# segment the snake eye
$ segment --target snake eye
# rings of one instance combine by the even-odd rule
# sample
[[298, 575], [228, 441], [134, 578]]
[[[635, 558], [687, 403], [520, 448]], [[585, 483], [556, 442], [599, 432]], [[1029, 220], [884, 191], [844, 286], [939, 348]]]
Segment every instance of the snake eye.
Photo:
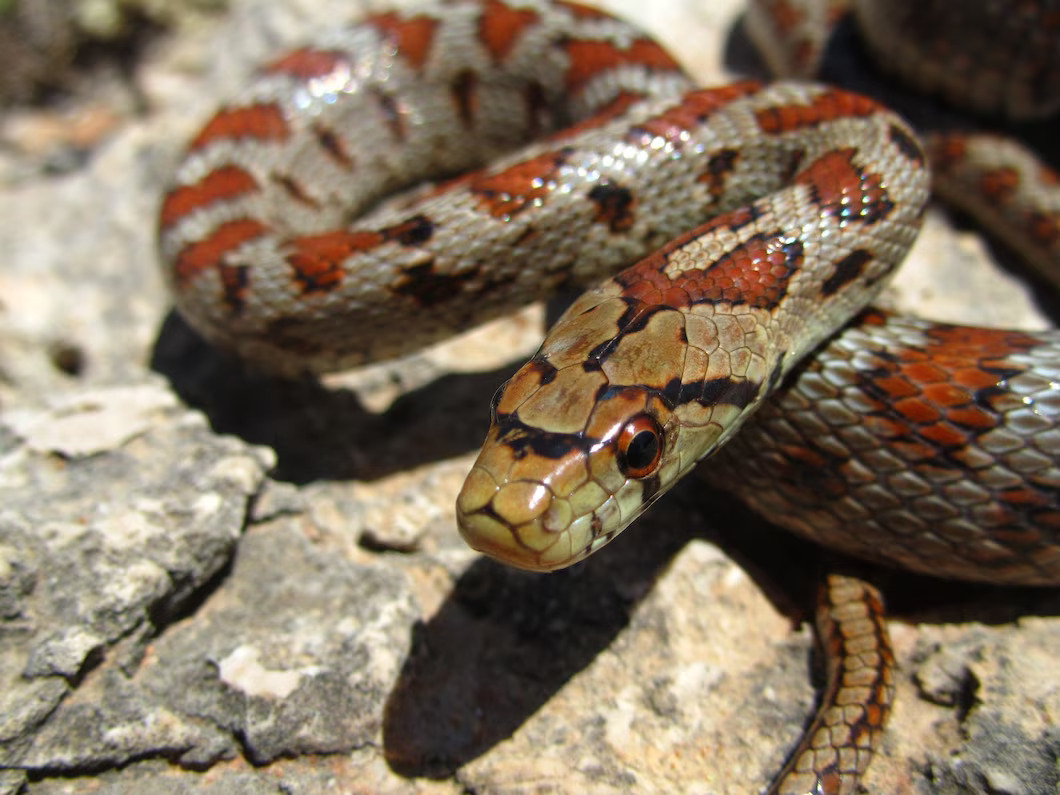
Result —
[[655, 419], [647, 415], [640, 415], [628, 422], [619, 434], [617, 442], [617, 458], [620, 469], [628, 477], [639, 479], [647, 477], [654, 473], [662, 457], [662, 431]]

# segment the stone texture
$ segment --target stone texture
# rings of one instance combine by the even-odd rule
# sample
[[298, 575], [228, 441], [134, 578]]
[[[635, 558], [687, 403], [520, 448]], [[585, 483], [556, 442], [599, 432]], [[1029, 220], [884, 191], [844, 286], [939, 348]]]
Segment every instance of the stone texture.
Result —
[[[180, 25], [181, 35], [155, 37], [125, 78], [85, 83], [60, 111], [24, 108], [0, 121], [0, 139], [21, 142], [0, 159], [0, 792], [58, 793], [277, 792], [749, 792], [764, 787], [796, 740], [814, 704], [811, 634], [802, 622], [820, 554], [759, 524], [745, 511], [693, 481], [678, 488], [608, 550], [570, 571], [546, 577], [512, 571], [475, 556], [456, 535], [451, 503], [485, 430], [489, 396], [538, 342], [544, 313], [539, 307], [415, 357], [313, 382], [281, 383], [247, 372], [197, 341], [170, 311], [153, 250], [154, 211], [180, 147], [221, 96], [233, 93], [258, 60], [320, 27], [385, 5], [334, 0], [243, 0], [212, 26]], [[901, 667], [897, 708], [866, 786], [872, 792], [1055, 792], [1057, 784], [1060, 626], [1055, 592], [971, 588], [896, 576], [884, 583], [896, 616], [891, 626]], [[979, 237], [935, 211], [893, 300], [946, 318], [1040, 325], [1027, 289], [992, 267]], [[651, 28], [708, 84], [752, 65], [735, 24], [740, 2], [616, 2], [609, 6]], [[42, 152], [30, 144], [67, 127], [80, 110], [96, 132]]]

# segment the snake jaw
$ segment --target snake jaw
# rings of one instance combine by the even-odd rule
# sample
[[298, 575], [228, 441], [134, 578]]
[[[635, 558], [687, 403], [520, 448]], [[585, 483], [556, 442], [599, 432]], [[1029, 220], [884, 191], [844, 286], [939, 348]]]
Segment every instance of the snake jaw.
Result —
[[592, 543], [589, 524], [574, 518], [569, 500], [556, 497], [545, 484], [529, 481], [497, 482], [483, 467], [476, 465], [469, 474], [457, 500], [457, 516], [460, 532], [469, 546], [501, 562], [526, 570], [549, 571], [564, 567], [579, 560]]

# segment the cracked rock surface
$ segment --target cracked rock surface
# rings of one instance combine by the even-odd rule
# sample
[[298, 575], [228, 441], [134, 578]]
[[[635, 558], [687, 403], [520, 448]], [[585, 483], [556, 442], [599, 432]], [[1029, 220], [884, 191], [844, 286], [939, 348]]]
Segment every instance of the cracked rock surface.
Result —
[[[804, 622], [820, 552], [761, 524], [733, 502], [693, 481], [678, 488], [607, 550], [569, 571], [547, 576], [510, 571], [466, 549], [455, 529], [452, 501], [485, 433], [491, 393], [537, 347], [546, 312], [538, 307], [408, 359], [311, 382], [281, 382], [247, 371], [198, 341], [171, 311], [154, 250], [154, 218], [165, 179], [195, 127], [267, 55], [304, 39], [310, 31], [385, 5], [334, 0], [240, 0], [204, 24], [187, 22], [149, 38], [125, 72], [103, 71], [57, 105], [16, 107], [0, 121], [0, 425], [0, 793], [646, 792], [746, 793], [762, 789], [782, 763], [814, 706], [813, 639]], [[900, 665], [896, 710], [866, 785], [869, 792], [1056, 793], [1060, 752], [1060, 600], [1054, 590], [990, 589], [891, 575], [882, 580], [894, 613], [891, 629]], [[945, 319], [1040, 327], [1031, 287], [989, 266], [989, 251], [976, 234], [935, 211], [891, 301]], [[613, 1], [607, 7], [650, 28], [707, 84], [725, 81], [748, 64], [736, 25], [740, 3]]]

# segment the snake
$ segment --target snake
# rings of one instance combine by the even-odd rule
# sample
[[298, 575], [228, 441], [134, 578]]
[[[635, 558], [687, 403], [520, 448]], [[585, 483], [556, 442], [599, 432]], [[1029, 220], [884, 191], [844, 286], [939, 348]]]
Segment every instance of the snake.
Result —
[[[929, 157], [901, 117], [867, 97], [800, 79], [698, 88], [660, 44], [614, 15], [561, 0], [443, 0], [367, 17], [267, 63], [247, 89], [216, 112], [191, 141], [160, 206], [159, 255], [179, 313], [207, 340], [258, 367], [286, 376], [314, 374], [399, 356], [559, 291], [588, 287], [549, 331], [537, 354], [494, 394], [488, 436], [456, 501], [459, 530], [472, 547], [517, 567], [546, 572], [576, 563], [608, 543], [685, 475], [696, 469], [776, 523], [831, 548], [902, 568], [960, 579], [1043, 585], [1060, 584], [1060, 335], [952, 326], [889, 313], [870, 306], [914, 241], [930, 196]], [[894, 667], [879, 590], [856, 578], [834, 573], [823, 582], [817, 616], [831, 675], [821, 710], [770, 791], [850, 793], [864, 774], [891, 707]], [[949, 138], [931, 148], [931, 160], [952, 175], [953, 195], [1005, 197], [1025, 231], [1011, 242], [1044, 271], [1060, 263], [1058, 187], [1021, 148], [1001, 163], [967, 166], [982, 140]], [[798, 14], [799, 2], [756, 5], [747, 24], [764, 36], [798, 27], [802, 13], [838, 20], [835, 2]], [[815, 64], [817, 50], [802, 43], [776, 59]], [[1042, 184], [1037, 203], [1021, 205], [1012, 183]]]

